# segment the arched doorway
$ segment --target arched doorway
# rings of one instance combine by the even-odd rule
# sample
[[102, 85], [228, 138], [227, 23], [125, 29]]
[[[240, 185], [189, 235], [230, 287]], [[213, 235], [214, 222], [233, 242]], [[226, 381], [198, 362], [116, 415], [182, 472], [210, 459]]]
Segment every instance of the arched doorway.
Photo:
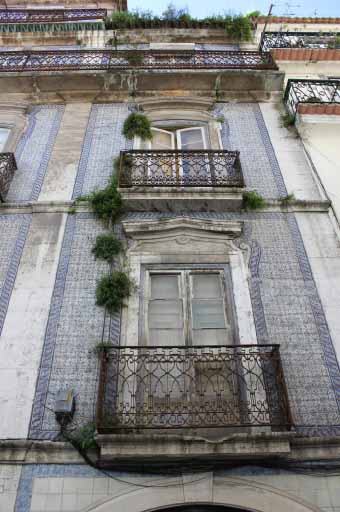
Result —
[[173, 507], [162, 509], [158, 512], [251, 512], [248, 510], [239, 508], [229, 507], [217, 505], [179, 505]]

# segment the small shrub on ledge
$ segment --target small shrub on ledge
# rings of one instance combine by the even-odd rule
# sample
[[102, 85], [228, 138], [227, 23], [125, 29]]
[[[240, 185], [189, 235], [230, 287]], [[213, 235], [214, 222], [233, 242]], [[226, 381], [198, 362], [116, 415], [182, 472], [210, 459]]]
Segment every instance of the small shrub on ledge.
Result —
[[243, 193], [243, 208], [246, 210], [257, 210], [266, 207], [266, 202], [264, 198], [259, 194], [255, 191], [249, 191]]
[[129, 115], [125, 121], [123, 126], [122, 133], [126, 138], [130, 140], [137, 136], [144, 140], [148, 140], [152, 139], [151, 123], [145, 115], [141, 113], [135, 112]]
[[98, 283], [96, 291], [96, 304], [105, 307], [110, 314], [117, 312], [124, 302], [124, 299], [130, 296], [133, 286], [132, 282], [127, 274], [121, 271], [114, 271], [108, 275], [101, 278], [101, 279]]

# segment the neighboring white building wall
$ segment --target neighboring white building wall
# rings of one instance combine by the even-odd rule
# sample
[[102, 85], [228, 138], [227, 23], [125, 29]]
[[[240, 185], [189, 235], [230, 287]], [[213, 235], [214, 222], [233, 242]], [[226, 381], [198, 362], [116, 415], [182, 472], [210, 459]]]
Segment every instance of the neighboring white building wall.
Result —
[[304, 61], [277, 61], [280, 70], [285, 72], [285, 83], [287, 83], [288, 79], [327, 79], [335, 76], [340, 77], [340, 61], [320, 61], [316, 62]]
[[308, 164], [301, 141], [293, 131], [288, 130], [283, 126], [280, 112], [277, 106], [271, 103], [261, 103], [260, 106], [271, 140], [284, 180], [288, 194], [294, 194], [296, 199], [307, 200], [316, 200], [321, 199], [319, 190], [313, 178], [310, 165]]
[[33, 214], [29, 232], [22, 255], [19, 268], [10, 301], [1, 337], [0, 350], [0, 408], [1, 412], [0, 431], [0, 438], [18, 439], [27, 437], [38, 372], [44, 339], [45, 331], [49, 313], [50, 303], [64, 230], [65, 218], [63, 214], [51, 213]]

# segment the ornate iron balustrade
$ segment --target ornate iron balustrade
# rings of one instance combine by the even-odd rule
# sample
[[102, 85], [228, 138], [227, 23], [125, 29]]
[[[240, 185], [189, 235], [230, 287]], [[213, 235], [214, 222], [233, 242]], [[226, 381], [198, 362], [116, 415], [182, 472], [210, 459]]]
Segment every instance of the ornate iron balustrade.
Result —
[[31, 71], [100, 70], [114, 70], [134, 68], [149, 69], [184, 69], [188, 68], [223, 69], [278, 69], [270, 53], [262, 53], [254, 51], [210, 51], [200, 50], [186, 51], [140, 50], [115, 50], [111, 49], [93, 50], [64, 49], [60, 50], [5, 51], [0, 53], [0, 71], [6, 72]]
[[10, 186], [14, 173], [17, 168], [16, 161], [13, 153], [0, 153], [0, 202], [4, 202], [6, 196]]
[[100, 433], [106, 433], [125, 428], [188, 428], [270, 426], [274, 429], [289, 428], [291, 421], [288, 401], [278, 345], [241, 345], [237, 346], [113, 347], [102, 352], [97, 409], [97, 428]]
[[340, 48], [340, 44], [337, 40], [340, 38], [340, 33], [336, 33], [298, 32], [266, 32], [262, 34], [259, 50], [263, 52], [266, 52], [272, 49], [279, 48]]
[[70, 22], [76, 21], [103, 20], [106, 16], [108, 12], [104, 9], [68, 9], [70, 10], [59, 9], [0, 9], [0, 24], [11, 24], [34, 23], [47, 23]]
[[198, 150], [192, 151], [170, 150], [133, 150], [129, 151], [122, 151], [120, 155], [119, 175], [118, 180], [119, 186], [123, 188], [139, 186], [144, 187], [244, 187], [244, 183], [238, 151], [216, 150]]
[[285, 92], [284, 100], [291, 114], [295, 115], [298, 109], [298, 105], [302, 103], [315, 103], [322, 104], [326, 103], [329, 104], [340, 103], [340, 80], [289, 79], [287, 84]]

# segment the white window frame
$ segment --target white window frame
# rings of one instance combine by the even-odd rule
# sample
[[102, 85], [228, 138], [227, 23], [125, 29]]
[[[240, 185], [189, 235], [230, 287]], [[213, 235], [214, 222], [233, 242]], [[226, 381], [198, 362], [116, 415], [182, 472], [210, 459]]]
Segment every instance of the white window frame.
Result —
[[[142, 302], [140, 306], [141, 330], [139, 340], [139, 344], [150, 346], [149, 323], [149, 306], [151, 299], [151, 275], [178, 275], [178, 281], [179, 299], [182, 303], [184, 346], [193, 346], [193, 331], [195, 330], [193, 324], [193, 290], [192, 279], [195, 274], [218, 274], [220, 278], [221, 290], [221, 298], [223, 302], [223, 309], [225, 325], [223, 328], [211, 328], [229, 331], [230, 335], [226, 337], [226, 345], [228, 340], [231, 340], [231, 345], [234, 344], [234, 336], [235, 334], [233, 312], [233, 304], [230, 304], [231, 298], [226, 286], [225, 271], [221, 266], [203, 266], [198, 268], [190, 266], [182, 265], [177, 268], [170, 268], [167, 266], [164, 268], [149, 268], [145, 269], [145, 277], [142, 295]], [[207, 328], [202, 328], [202, 330], [210, 330]]]
[[6, 125], [4, 125], [0, 124], [0, 130], [6, 130], [7, 132], [7, 136], [4, 142], [3, 146], [0, 146], [0, 153], [6, 152], [6, 148], [10, 139], [11, 135], [11, 131], [12, 131], [10, 126]]

